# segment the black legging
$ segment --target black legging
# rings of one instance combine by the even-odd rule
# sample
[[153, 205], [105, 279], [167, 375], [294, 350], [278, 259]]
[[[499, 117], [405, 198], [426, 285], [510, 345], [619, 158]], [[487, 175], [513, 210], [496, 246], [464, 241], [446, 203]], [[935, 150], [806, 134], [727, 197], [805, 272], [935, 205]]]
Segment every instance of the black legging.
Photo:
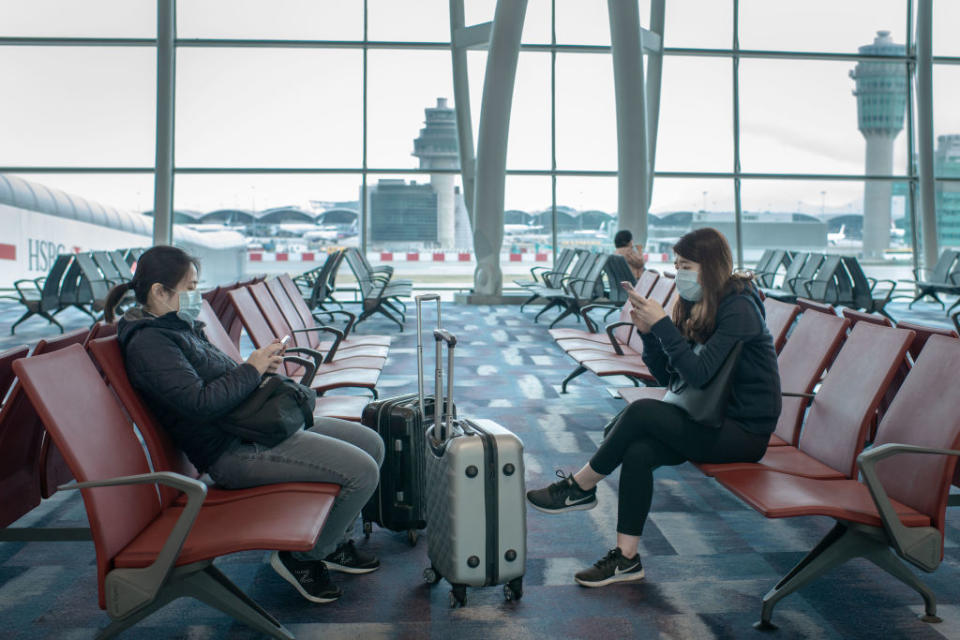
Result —
[[610, 432], [589, 462], [593, 470], [607, 476], [622, 464], [619, 486], [618, 521], [617, 532], [629, 535], [641, 535], [651, 504], [653, 488], [653, 470], [660, 466], [678, 465], [688, 460], [711, 463], [742, 462], [755, 462], [765, 454], [769, 436], [747, 431], [734, 422], [728, 421], [719, 429], [705, 426], [693, 421], [685, 412], [674, 405], [657, 400], [643, 399], [631, 404], [615, 418]]

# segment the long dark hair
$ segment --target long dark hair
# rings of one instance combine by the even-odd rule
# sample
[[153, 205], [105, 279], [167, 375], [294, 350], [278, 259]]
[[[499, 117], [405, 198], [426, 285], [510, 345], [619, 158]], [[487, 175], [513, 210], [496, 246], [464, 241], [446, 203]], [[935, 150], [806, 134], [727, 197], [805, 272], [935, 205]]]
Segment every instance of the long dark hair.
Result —
[[673, 247], [674, 254], [700, 264], [699, 280], [703, 294], [701, 300], [694, 303], [679, 298], [673, 308], [673, 322], [685, 337], [699, 343], [705, 342], [715, 330], [717, 312], [720, 300], [730, 292], [741, 292], [751, 285], [752, 273], [734, 273], [732, 253], [726, 238], [714, 228], [700, 228], [685, 234]]
[[138, 303], [142, 305], [147, 303], [148, 295], [153, 284], [158, 283], [169, 289], [173, 290], [187, 274], [191, 265], [199, 271], [199, 260], [180, 249], [172, 246], [160, 245], [147, 250], [137, 261], [136, 270], [131, 281], [113, 287], [107, 296], [104, 313], [107, 323], [113, 322], [117, 306], [128, 291], [133, 290]]

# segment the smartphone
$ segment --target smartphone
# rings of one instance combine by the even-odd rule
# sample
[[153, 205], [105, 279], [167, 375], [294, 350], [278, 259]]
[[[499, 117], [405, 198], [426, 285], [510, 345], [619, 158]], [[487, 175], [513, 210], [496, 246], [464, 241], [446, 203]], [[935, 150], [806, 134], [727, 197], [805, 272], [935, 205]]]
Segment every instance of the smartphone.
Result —
[[280, 340], [280, 344], [285, 347], [291, 339], [291, 335], [287, 334]]

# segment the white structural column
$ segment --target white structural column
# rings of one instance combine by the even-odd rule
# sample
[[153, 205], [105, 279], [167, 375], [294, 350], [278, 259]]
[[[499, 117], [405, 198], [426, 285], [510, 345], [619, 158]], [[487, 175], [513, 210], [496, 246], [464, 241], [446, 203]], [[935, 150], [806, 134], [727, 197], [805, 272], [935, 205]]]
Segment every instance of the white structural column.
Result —
[[608, 0], [615, 88], [618, 144], [618, 227], [631, 231], [636, 243], [642, 246], [645, 242], [647, 233], [647, 210], [649, 203], [650, 172], [647, 133], [647, 120], [648, 114], [646, 105], [642, 41], [638, 0]]
[[932, 0], [919, 0], [917, 4], [916, 51], [917, 154], [918, 158], [918, 183], [921, 239], [923, 248], [924, 267], [931, 270], [939, 258], [934, 176], [932, 78]]
[[[467, 68], [467, 50], [469, 46], [463, 42], [468, 32], [465, 26], [464, 0], [450, 0], [451, 46], [452, 55], [454, 99], [456, 114], [462, 186], [465, 205], [472, 229], [473, 223], [475, 172], [475, 160], [469, 92], [469, 80]], [[490, 23], [481, 26], [485, 28], [485, 43], [489, 43]]]
[[173, 240], [173, 175], [174, 141], [175, 77], [175, 27], [176, 23], [175, 0], [157, 0], [157, 95], [154, 217], [153, 240], [154, 244], [171, 244]]
[[[647, 211], [652, 198], [658, 129], [663, 60], [663, 38], [665, 18], [665, 0], [652, 0], [649, 30], [660, 37], [659, 44], [651, 51], [645, 47], [648, 58], [646, 81], [647, 152], [649, 174], [647, 192], [647, 206], [643, 209]], [[642, 247], [646, 239], [646, 227], [638, 241]], [[647, 36], [650, 32], [644, 32], [643, 36]]]
[[477, 265], [474, 278], [474, 294], [498, 297], [502, 292], [502, 273], [499, 262], [503, 238], [506, 158], [509, 123], [521, 37], [527, 0], [498, 0], [491, 33], [484, 82], [477, 146], [477, 157], [473, 235]]
[[[882, 259], [885, 251], [890, 243], [892, 182], [868, 179], [864, 185], [863, 251], [864, 257], [872, 259]], [[865, 174], [890, 176], [893, 172], [893, 150], [895, 138], [890, 135], [867, 135], [865, 149]]]

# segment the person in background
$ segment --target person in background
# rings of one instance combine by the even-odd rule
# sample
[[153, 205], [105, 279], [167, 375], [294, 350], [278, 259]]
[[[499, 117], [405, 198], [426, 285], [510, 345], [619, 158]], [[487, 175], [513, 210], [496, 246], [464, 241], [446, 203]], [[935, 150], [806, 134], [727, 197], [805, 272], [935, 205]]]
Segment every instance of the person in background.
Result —
[[614, 237], [615, 253], [625, 258], [635, 278], [639, 278], [644, 270], [645, 263], [642, 255], [634, 246], [632, 240], [632, 233], [628, 230], [623, 229], [617, 232]]

